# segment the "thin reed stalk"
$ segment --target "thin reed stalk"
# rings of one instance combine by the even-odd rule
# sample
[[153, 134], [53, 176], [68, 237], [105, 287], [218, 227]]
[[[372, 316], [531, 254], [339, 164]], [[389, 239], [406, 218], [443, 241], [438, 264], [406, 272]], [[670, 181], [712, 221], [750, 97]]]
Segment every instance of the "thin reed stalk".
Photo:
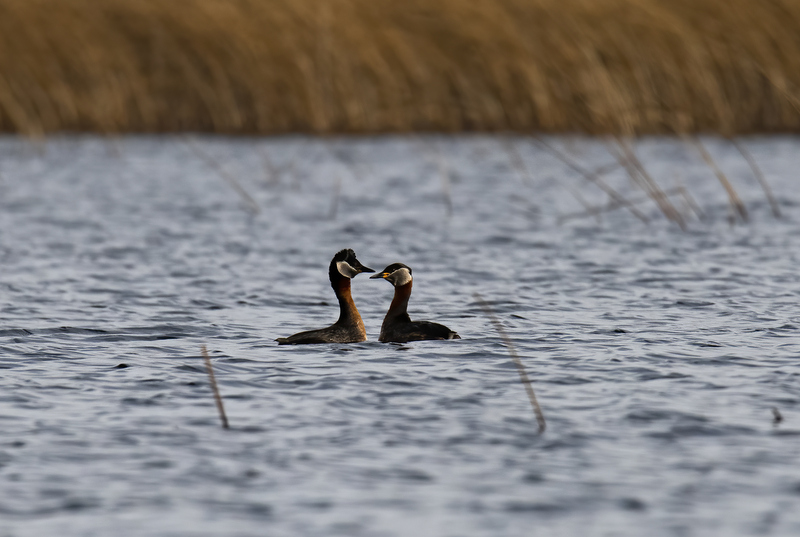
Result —
[[705, 162], [712, 170], [718, 179], [728, 195], [731, 208], [735, 214], [738, 214], [741, 219], [746, 222], [748, 219], [748, 213], [743, 202], [727, 177], [717, 164], [713, 158], [699, 139], [695, 137], [683, 137], [687, 140], [695, 147]]
[[280, 171], [275, 164], [269, 154], [265, 147], [263, 148], [261, 153], [266, 182], [271, 186], [275, 186], [279, 184], [280, 180]]
[[683, 188], [681, 194], [683, 198], [688, 206], [697, 216], [701, 220], [705, 219], [705, 214], [698, 204], [691, 195], [687, 189]]
[[452, 199], [450, 175], [449, 166], [444, 156], [440, 154], [438, 157], [438, 167], [441, 180], [442, 195], [445, 206], [445, 210], [447, 218], [451, 218], [453, 215], [453, 203]]
[[601, 176], [616, 170], [621, 166], [618, 162], [612, 162], [607, 164], [599, 166], [592, 171], [591, 173], [596, 176]]
[[698, 219], [703, 220], [705, 219], [705, 214], [704, 212], [686, 187], [684, 186], [680, 176], [676, 177], [676, 182], [681, 191], [680, 194], [685, 204], [690, 210], [694, 212]]
[[529, 184], [533, 184], [533, 180], [532, 175], [522, 156], [514, 143], [509, 139], [502, 140], [502, 145], [506, 152], [513, 167], [523, 182], [527, 182]]
[[185, 138], [187, 147], [201, 160], [214, 170], [216, 171], [219, 176], [225, 180], [228, 184], [240, 197], [244, 203], [245, 209], [254, 214], [260, 213], [260, 207], [254, 198], [245, 190], [234, 176], [228, 173], [220, 163], [208, 153], [202, 150], [197, 143], [188, 136]]
[[224, 408], [222, 399], [215, 378], [212, 365], [206, 346], [202, 344], [201, 351], [205, 364], [217, 409], [219, 413], [223, 429], [229, 429], [229, 423]]
[[644, 214], [631, 204], [627, 202], [626, 198], [601, 179], [597, 173], [588, 171], [581, 166], [568, 156], [543, 140], [539, 137], [532, 138], [542, 147], [552, 155], [578, 173], [588, 181], [594, 184], [609, 196], [614, 201], [620, 203], [635, 216], [645, 223], [650, 221]]
[[326, 148], [334, 159], [347, 169], [347, 171], [357, 183], [362, 183], [364, 178], [358, 163], [355, 159], [350, 158], [343, 148], [337, 151], [335, 146], [326, 143]]
[[752, 155], [742, 143], [735, 139], [731, 139], [731, 141], [745, 159], [759, 182], [771, 207], [774, 218], [780, 218], [781, 216], [779, 205], [772, 192], [771, 188], [761, 170]]
[[613, 146], [609, 146], [609, 150], [618, 160], [628, 173], [632, 181], [640, 185], [643, 189], [654, 201], [668, 220], [677, 223], [682, 230], [686, 230], [686, 224], [684, 219], [658, 185], [656, 181], [652, 178], [636, 155], [632, 148], [626, 143], [618, 138], [616, 142], [619, 148], [619, 152], [613, 151]]
[[[567, 189], [573, 196], [584, 208], [584, 212], [580, 213], [581, 215], [594, 216], [598, 224], [602, 224], [602, 219], [601, 214], [606, 211], [595, 211], [596, 208], [591, 205], [582, 195], [579, 190], [568, 185]], [[559, 216], [557, 221], [560, 224], [570, 219], [570, 214], [566, 218]], [[619, 208], [623, 206], [623, 204], [618, 204]]]
[[[568, 185], [564, 188], [566, 188], [570, 193], [584, 208], [588, 212], [593, 214], [598, 224], [602, 224], [602, 213], [592, 213], [594, 207], [587, 201], [579, 190]], [[599, 166], [589, 173], [598, 177], [616, 169], [620, 166], [618, 162], [614, 162], [606, 165]], [[620, 207], [625, 207], [625, 204], [616, 202], [612, 197], [609, 197], [609, 206]], [[560, 217], [558, 222], [561, 222]]]
[[480, 294], [474, 292], [474, 297], [502, 339], [517, 369], [521, 381], [526, 391], [538, 424], [538, 433], [541, 434], [546, 430], [546, 422], [541, 408], [535, 395], [530, 379], [513, 343], [489, 304], [484, 300]]
[[120, 146], [118, 137], [113, 135], [107, 135], [106, 138], [107, 144], [107, 148], [110, 154], [119, 160], [124, 161], [122, 150]]
[[446, 158], [436, 146], [430, 146], [420, 139], [417, 139], [416, 142], [421, 149], [435, 165], [440, 179], [442, 198], [445, 210], [445, 214], [448, 219], [452, 217], [453, 213], [453, 206], [451, 188], [449, 163]]
[[337, 216], [338, 212], [339, 202], [341, 196], [342, 184], [342, 180], [341, 176], [337, 174], [336, 177], [333, 190], [329, 215], [329, 220], [335, 220]]
[[[613, 200], [605, 206], [593, 206], [586, 202], [584, 211], [570, 213], [559, 216], [557, 220], [559, 224], [575, 219], [591, 217], [597, 217], [605, 213], [617, 210], [628, 204], [637, 205], [644, 203], [648, 201], [652, 201], [652, 197], [648, 193], [646, 197], [640, 197], [632, 199], [626, 199], [626, 204], [624, 205]], [[684, 187], [680, 186], [662, 191], [665, 196], [685, 195], [686, 191]]]

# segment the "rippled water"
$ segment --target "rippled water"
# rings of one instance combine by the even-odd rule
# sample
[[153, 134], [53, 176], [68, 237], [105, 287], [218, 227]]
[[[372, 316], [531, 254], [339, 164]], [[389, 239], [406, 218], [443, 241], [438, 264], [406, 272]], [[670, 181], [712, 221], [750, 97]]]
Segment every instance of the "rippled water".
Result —
[[[493, 137], [360, 139], [199, 139], [137, 137], [115, 140], [69, 137], [34, 146], [18, 138], [0, 139], [0, 526], [0, 536], [57, 535], [485, 536], [560, 535], [794, 535], [800, 534], [800, 338], [800, 226], [798, 221], [800, 138], [745, 139], [780, 200], [783, 218], [775, 219], [746, 161], [726, 141], [705, 140], [749, 209], [750, 222], [731, 224], [726, 193], [702, 160], [675, 140], [647, 139], [636, 147], [642, 160], [664, 188], [685, 183], [706, 215], [701, 222], [678, 197], [675, 204], [688, 218], [687, 232], [666, 221], [652, 202], [639, 205], [651, 223], [647, 225], [625, 210], [559, 224], [559, 216], [584, 209], [575, 194], [601, 206], [609, 199], [550, 154], [519, 138], [509, 143]], [[439, 321], [460, 332], [463, 340], [387, 345], [375, 341], [393, 289], [386, 283], [357, 276], [352, 288], [371, 340], [363, 344], [278, 347], [273, 338], [332, 323], [338, 314], [326, 274], [331, 255], [343, 247], [355, 248], [360, 260], [375, 269], [399, 260], [415, 268], [411, 318]], [[490, 303], [522, 356], [549, 424], [541, 437], [508, 351], [473, 296], [477, 291]], [[589, 169], [613, 162], [600, 140], [565, 138], [549, 140]], [[208, 345], [232, 429], [221, 430], [199, 350]], [[607, 181], [632, 199], [642, 196], [619, 169]], [[220, 171], [251, 194], [261, 211], [254, 215]], [[773, 407], [785, 418], [775, 425]]]

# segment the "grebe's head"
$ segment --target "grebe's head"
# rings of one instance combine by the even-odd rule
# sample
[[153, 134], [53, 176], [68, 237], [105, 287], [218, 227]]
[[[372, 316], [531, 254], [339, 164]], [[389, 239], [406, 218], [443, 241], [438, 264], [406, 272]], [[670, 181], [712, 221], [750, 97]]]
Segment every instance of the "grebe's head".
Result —
[[370, 277], [372, 279], [382, 278], [390, 282], [395, 287], [406, 285], [412, 281], [412, 269], [406, 265], [401, 263], [393, 263], [388, 266], [382, 271]]
[[343, 249], [335, 255], [331, 263], [331, 275], [333, 278], [334, 271], [346, 278], [352, 278], [358, 274], [364, 272], [375, 272], [374, 270], [363, 265], [357, 260], [355, 252], [351, 249]]

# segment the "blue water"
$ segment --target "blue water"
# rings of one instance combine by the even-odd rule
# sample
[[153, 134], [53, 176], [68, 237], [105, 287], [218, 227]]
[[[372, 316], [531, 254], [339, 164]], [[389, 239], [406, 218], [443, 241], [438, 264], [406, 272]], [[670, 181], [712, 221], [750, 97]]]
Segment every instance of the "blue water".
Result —
[[[743, 139], [774, 190], [783, 217], [777, 219], [746, 161], [728, 141], [703, 140], [747, 207], [750, 221], [737, 220], [722, 186], [692, 148], [672, 139], [640, 139], [635, 151], [664, 190], [684, 185], [702, 212], [702, 221], [684, 196], [672, 196], [688, 228], [667, 221], [652, 201], [637, 205], [649, 224], [624, 209], [563, 221], [564, 215], [610, 205], [608, 196], [530, 140], [485, 137], [235, 139], [166, 137], [66, 137], [35, 143], [7, 136], [0, 143], [0, 537], [56, 535], [240, 536], [592, 536], [800, 535], [800, 189], [797, 185], [800, 139], [787, 136]], [[347, 246], [375, 270], [398, 260], [414, 268], [411, 318], [440, 322], [459, 332], [463, 340], [381, 345], [376, 338], [393, 290], [388, 283], [358, 276], [352, 289], [371, 341], [353, 345], [277, 346], [274, 338], [330, 324], [338, 317], [326, 270], [334, 252]], [[548, 423], [542, 436], [505, 344], [474, 297], [477, 291], [492, 307], [524, 363]], [[547, 140], [589, 170], [614, 163], [603, 140], [566, 137]], [[232, 429], [222, 430], [200, 354], [201, 344], [208, 347]], [[630, 200], [646, 197], [620, 168], [605, 175], [608, 184]]]

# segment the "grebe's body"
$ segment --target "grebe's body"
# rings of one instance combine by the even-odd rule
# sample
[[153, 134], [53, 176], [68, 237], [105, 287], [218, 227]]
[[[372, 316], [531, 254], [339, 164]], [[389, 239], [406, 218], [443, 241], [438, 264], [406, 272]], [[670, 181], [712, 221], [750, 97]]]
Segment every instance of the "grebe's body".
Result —
[[366, 331], [361, 317], [352, 298], [351, 291], [351, 278], [362, 272], [374, 272], [374, 270], [364, 266], [357, 260], [354, 252], [350, 249], [345, 249], [337, 253], [332, 260], [329, 269], [330, 282], [339, 302], [340, 314], [338, 321], [331, 326], [321, 329], [301, 332], [285, 338], [279, 338], [275, 341], [281, 344], [352, 343], [366, 341]]
[[407, 311], [408, 302], [411, 294], [413, 280], [411, 268], [401, 263], [395, 263], [388, 266], [382, 271], [374, 275], [371, 279], [382, 278], [392, 283], [395, 289], [394, 297], [382, 324], [379, 341], [384, 342], [398, 342], [403, 343], [411, 341], [432, 340], [461, 339], [459, 335], [445, 326], [440, 324], [426, 321], [411, 321]]

